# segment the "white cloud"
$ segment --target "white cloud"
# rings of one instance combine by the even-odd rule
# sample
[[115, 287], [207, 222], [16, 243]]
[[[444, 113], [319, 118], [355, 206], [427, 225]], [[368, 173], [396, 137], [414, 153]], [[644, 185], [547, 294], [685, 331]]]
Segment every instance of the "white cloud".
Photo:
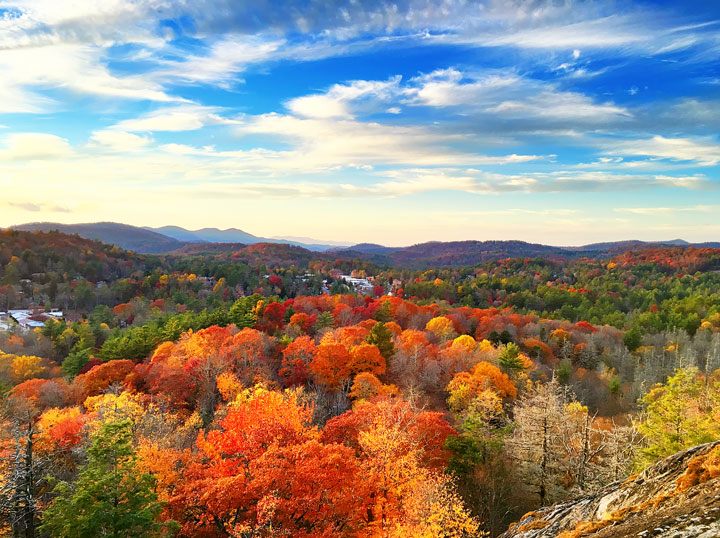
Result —
[[642, 215], [648, 215], [652, 216], [679, 213], [694, 213], [698, 212], [703, 213], [717, 213], [720, 209], [720, 205], [694, 205], [696, 206], [682, 207], [636, 207], [618, 208], [614, 209], [615, 212], [628, 213], [632, 213]]
[[196, 130], [209, 125], [230, 124], [238, 124], [237, 120], [229, 119], [220, 115], [221, 108], [187, 104], [178, 106], [159, 109], [136, 118], [124, 120], [114, 125], [113, 129], [136, 132], [171, 131], [189, 131]]
[[255, 134], [272, 135], [289, 143], [293, 148], [293, 152], [286, 152], [276, 165], [299, 171], [303, 170], [382, 165], [459, 165], [498, 164], [538, 160], [544, 157], [533, 155], [488, 156], [464, 152], [450, 148], [454, 142], [469, 141], [467, 136], [433, 131], [425, 127], [386, 125], [374, 122], [361, 122], [353, 120], [311, 119], [278, 114], [266, 114], [247, 118], [247, 122], [236, 130], [240, 134]]
[[0, 108], [10, 112], [38, 112], [48, 108], [52, 101], [46, 98], [39, 98], [34, 94], [41, 88], [66, 89], [78, 93], [98, 96], [140, 100], [165, 101], [182, 101], [182, 99], [169, 96], [160, 85], [142, 76], [133, 75], [121, 77], [113, 75], [102, 62], [103, 49], [92, 45], [67, 44], [51, 46], [14, 49], [2, 51], [0, 55], [0, 70], [3, 74], [0, 84], [0, 96], [8, 97], [10, 104], [0, 104]]
[[4, 138], [5, 149], [0, 148], [0, 161], [19, 161], [42, 160], [57, 159], [71, 157], [74, 153], [66, 139], [51, 134], [43, 133], [15, 133]]
[[58, 213], [69, 213], [72, 211], [68, 207], [62, 206], [48, 202], [36, 201], [9, 200], [2, 202], [6, 207], [26, 212]]
[[616, 155], [635, 155], [646, 156], [661, 159], [668, 159], [676, 161], [690, 161], [702, 166], [714, 166], [720, 162], [720, 144], [712, 138], [668, 138], [661, 136], [655, 136], [649, 139], [629, 140], [616, 143], [609, 143], [606, 153]]
[[133, 150], [145, 147], [149, 145], [153, 142], [149, 137], [139, 136], [129, 132], [110, 130], [93, 131], [90, 141], [91, 145], [98, 145], [112, 150], [121, 151]]
[[507, 32], [500, 35], [480, 35], [476, 39], [488, 46], [512, 45], [527, 48], [577, 49], [578, 48], [606, 48], [630, 45], [648, 40], [647, 36], [638, 32], [638, 21], [636, 17], [614, 15], [568, 24], [554, 24], [550, 21], [545, 21], [544, 25], [533, 28], [520, 28], [516, 31]]
[[455, 69], [436, 71], [413, 80], [415, 87], [406, 91], [414, 103], [437, 107], [462, 106], [466, 109], [506, 119], [539, 119], [559, 121], [578, 121], [582, 123], [593, 123], [615, 121], [630, 117], [630, 112], [623, 108], [610, 103], [599, 103], [580, 93], [559, 90], [553, 83], [522, 77], [510, 71], [494, 71], [479, 76], [467, 75]]
[[524, 81], [519, 76], [511, 72], [492, 72], [480, 77], [473, 77], [472, 81], [464, 80], [466, 76], [457, 69], [441, 69], [418, 77], [412, 80], [412, 86], [405, 91], [411, 103], [437, 107], [445, 107], [463, 105], [477, 106], [495, 101], [501, 95], [508, 91], [517, 91], [517, 87]]
[[148, 24], [149, 15], [166, 6], [166, 0], [147, 0], [140, 2], [129, 0], [74, 0], [70, 2], [59, 2], [55, 0], [2, 0], [0, 4], [0, 8], [8, 8], [5, 17], [0, 19], [0, 49], [39, 47], [64, 43], [78, 43], [82, 42], [100, 45], [121, 41], [153, 41], [152, 23]]
[[279, 56], [285, 43], [284, 39], [265, 38], [258, 36], [226, 35], [212, 44], [207, 54], [195, 54], [182, 61], [168, 61], [163, 63], [163, 67], [153, 75], [159, 79], [192, 84], [200, 83], [209, 84], [215, 84], [227, 88], [237, 81], [237, 75], [246, 70], [249, 65], [272, 60]]
[[399, 93], [400, 75], [386, 81], [355, 81], [345, 84], [337, 84], [331, 87], [326, 93], [304, 96], [290, 100], [287, 104], [288, 109], [295, 114], [309, 118], [331, 118], [336, 117], [347, 118], [352, 117], [351, 104], [355, 107], [361, 106], [362, 101], [381, 102], [389, 101]]

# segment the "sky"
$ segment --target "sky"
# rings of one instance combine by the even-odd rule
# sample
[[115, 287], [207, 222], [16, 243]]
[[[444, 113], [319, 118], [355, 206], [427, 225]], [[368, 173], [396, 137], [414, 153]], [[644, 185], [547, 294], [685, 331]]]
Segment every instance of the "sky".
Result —
[[350, 243], [371, 242], [397, 246], [433, 240], [516, 239], [563, 246], [622, 239], [720, 241], [720, 3], [708, 1], [441, 0], [283, 0], [0, 0], [0, 226], [39, 221], [68, 222], [116, 221], [140, 226], [235, 227], [260, 236], [303, 236]]

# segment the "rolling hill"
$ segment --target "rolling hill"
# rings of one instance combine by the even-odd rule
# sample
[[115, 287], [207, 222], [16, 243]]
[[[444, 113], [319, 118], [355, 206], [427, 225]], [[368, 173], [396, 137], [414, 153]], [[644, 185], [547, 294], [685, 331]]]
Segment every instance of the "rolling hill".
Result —
[[[68, 224], [49, 222], [36, 222], [12, 226], [13, 229], [24, 231], [58, 231], [69, 234], [76, 234], [85, 238], [98, 240], [128, 250], [144, 253], [165, 253], [180, 249], [187, 243], [206, 243], [241, 244], [274, 243], [298, 246], [314, 252], [319, 252], [339, 247], [336, 243], [324, 244], [320, 241], [307, 243], [282, 238], [270, 239], [256, 236], [235, 228], [223, 230], [215, 228], [205, 228], [198, 230], [189, 230], [176, 226], [166, 226], [158, 228], [141, 227], [111, 222]], [[316, 240], [306, 238], [310, 241]]]
[[[64, 224], [45, 222], [37, 222], [12, 227], [17, 230], [32, 231], [58, 231], [100, 241], [140, 253], [169, 253], [182, 256], [193, 255], [224, 255], [246, 260], [257, 260], [260, 252], [272, 253], [271, 258], [298, 265], [314, 260], [358, 259], [384, 266], [404, 267], [416, 269], [431, 267], [473, 265], [487, 261], [519, 257], [569, 258], [592, 257], [609, 258], [629, 250], [640, 250], [671, 246], [684, 248], [690, 246], [710, 248], [720, 247], [718, 242], [694, 244], [678, 239], [664, 242], [646, 242], [634, 240], [599, 243], [571, 247], [553, 246], [517, 241], [473, 241], [427, 242], [405, 247], [391, 247], [370, 243], [363, 243], [348, 247], [299, 243], [285, 239], [267, 239], [233, 228], [225, 230], [206, 228], [194, 231], [175, 226], [168, 226], [152, 229], [110, 222], [78, 224]], [[263, 245], [255, 249], [244, 250], [253, 245]]]
[[117, 246], [123, 249], [143, 253], [163, 253], [183, 247], [183, 242], [153, 231], [129, 225], [111, 222], [75, 224], [65, 224], [46, 222], [34, 222], [11, 227], [21, 231], [41, 231], [45, 232], [56, 231], [71, 235], [76, 234], [81, 237], [98, 240], [104, 243]]

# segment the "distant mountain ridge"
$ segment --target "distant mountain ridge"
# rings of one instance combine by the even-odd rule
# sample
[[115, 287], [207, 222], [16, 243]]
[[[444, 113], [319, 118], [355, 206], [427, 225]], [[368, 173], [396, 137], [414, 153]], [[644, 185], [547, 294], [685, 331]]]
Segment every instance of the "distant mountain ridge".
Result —
[[245, 244], [268, 243], [275, 243], [295, 245], [314, 251], [322, 251], [346, 245], [336, 242], [324, 242], [310, 238], [276, 237], [270, 238], [260, 237], [236, 228], [231, 228], [223, 230], [216, 228], [205, 228], [197, 230], [190, 230], [176, 226], [165, 226], [157, 228], [144, 227], [144, 229], [165, 235], [182, 242], [201, 243], [241, 243]]
[[125, 249], [141, 253], [165, 253], [182, 247], [184, 243], [168, 236], [149, 230], [129, 225], [111, 222], [107, 222], [76, 224], [65, 224], [45, 222], [35, 222], [10, 227], [22, 231], [40, 231], [47, 232], [56, 230], [70, 235], [75, 234], [88, 239], [93, 239]]
[[176, 226], [167, 226], [159, 228], [144, 228], [109, 222], [81, 224], [66, 224], [39, 222], [20, 225], [12, 228], [28, 231], [58, 231], [100, 241], [140, 253], [166, 253], [183, 256], [202, 255], [236, 255], [235, 259], [259, 259], [263, 251], [271, 251], [276, 259], [297, 260], [296, 265], [306, 263], [308, 259], [326, 260], [345, 259], [360, 259], [381, 265], [414, 268], [473, 265], [487, 261], [518, 257], [569, 258], [590, 257], [609, 257], [628, 250], [670, 246], [720, 248], [720, 241], [692, 244], [680, 239], [661, 242], [648, 242], [633, 240], [598, 243], [579, 246], [552, 246], [513, 240], [429, 242], [403, 247], [389, 247], [372, 243], [363, 243], [347, 247], [337, 245], [300, 243], [284, 239], [269, 239], [256, 236], [235, 228], [224, 230], [209, 228], [189, 230]]
[[427, 242], [405, 247], [385, 247], [381, 245], [365, 243], [356, 245], [343, 249], [332, 250], [327, 253], [346, 258], [353, 257], [367, 259], [376, 263], [413, 268], [473, 265], [478, 263], [506, 258], [524, 257], [565, 258], [596, 257], [610, 257], [628, 250], [661, 247], [679, 246], [684, 247], [691, 246], [711, 248], [720, 248], [720, 242], [711, 243], [692, 244], [682, 240], [675, 240], [664, 242], [648, 242], [633, 240], [600, 243], [578, 246], [551, 246], [515, 240], [503, 241], [494, 240], [488, 241], [471, 241]]
[[324, 243], [308, 238], [308, 243], [279, 238], [274, 239], [259, 237], [235, 228], [223, 230], [215, 228], [205, 228], [198, 230], [190, 230], [177, 226], [166, 226], [157, 228], [147, 227], [139, 227], [120, 223], [110, 222], [67, 224], [48, 222], [34, 222], [8, 227], [22, 231], [42, 231], [46, 232], [55, 230], [69, 234], [75, 234], [88, 239], [95, 239], [124, 249], [147, 254], [161, 254], [180, 249], [188, 243], [240, 243], [244, 244], [275, 243], [299, 246], [310, 251], [323, 251], [339, 247], [337, 242]]

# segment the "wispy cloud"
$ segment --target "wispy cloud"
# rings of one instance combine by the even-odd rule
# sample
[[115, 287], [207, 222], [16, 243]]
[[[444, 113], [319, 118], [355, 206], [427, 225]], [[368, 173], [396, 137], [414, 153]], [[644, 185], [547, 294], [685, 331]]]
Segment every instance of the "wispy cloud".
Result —
[[720, 205], [694, 205], [696, 206], [682, 207], [637, 207], [617, 208], [613, 210], [616, 212], [625, 213], [629, 213], [652, 216], [661, 215], [691, 213], [711, 213], [716, 214], [720, 209]]
[[231, 125], [240, 124], [239, 120], [224, 117], [220, 114], [223, 110], [219, 107], [214, 107], [189, 104], [161, 108], [135, 118], [125, 119], [111, 127], [120, 131], [143, 132], [173, 132], [197, 130], [210, 125]]
[[71, 213], [72, 211], [70, 208], [50, 203], [32, 201], [34, 202], [26, 201], [11, 201], [13, 200], [5, 202], [6, 206], [24, 211], [25, 212], [40, 213], [38, 212], [47, 213]]
[[701, 166], [713, 166], [720, 162], [720, 144], [714, 138], [669, 138], [661, 136], [655, 136], [649, 139], [628, 140], [609, 144], [610, 148], [605, 152], [612, 155], [623, 155], [646, 156], [661, 159], [668, 159], [676, 161], [689, 161]]

